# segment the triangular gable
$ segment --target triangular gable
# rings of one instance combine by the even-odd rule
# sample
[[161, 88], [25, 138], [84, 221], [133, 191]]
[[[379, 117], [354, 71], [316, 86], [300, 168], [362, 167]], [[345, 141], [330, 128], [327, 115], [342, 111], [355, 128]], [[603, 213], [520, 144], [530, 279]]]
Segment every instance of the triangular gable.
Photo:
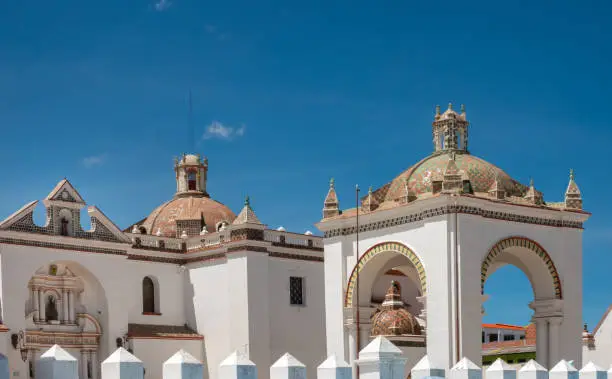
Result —
[[90, 206], [88, 209], [88, 213], [92, 221], [93, 228], [91, 232], [95, 234], [100, 230], [94, 230], [97, 228], [94, 226], [98, 222], [119, 241], [126, 242], [130, 242], [129, 237], [124, 234], [101, 210], [94, 206]]
[[15, 223], [27, 217], [31, 217], [38, 202], [39, 201], [35, 200], [25, 205], [21, 208], [9, 216], [4, 220], [0, 224], [0, 229], [5, 229], [9, 227]]
[[44, 200], [51, 201], [64, 201], [71, 202], [80, 203], [84, 204], [85, 202], [81, 196], [67, 179], [62, 179], [56, 186], [49, 194]]

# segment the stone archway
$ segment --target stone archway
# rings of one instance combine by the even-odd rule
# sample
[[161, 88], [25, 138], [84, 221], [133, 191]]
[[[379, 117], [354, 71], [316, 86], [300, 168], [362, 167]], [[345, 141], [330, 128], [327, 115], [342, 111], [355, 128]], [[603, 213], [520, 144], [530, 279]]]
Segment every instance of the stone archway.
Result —
[[399, 255], [408, 258], [414, 267], [417, 274], [422, 296], [426, 296], [427, 286], [427, 281], [425, 269], [420, 259], [410, 248], [403, 244], [398, 242], [385, 242], [374, 245], [370, 248], [362, 255], [352, 271], [348, 281], [347, 290], [345, 296], [345, 307], [349, 308], [353, 306], [353, 300], [356, 286], [357, 278], [367, 264], [383, 254]]
[[490, 274], [489, 269], [493, 267], [493, 264], [498, 256], [504, 251], [510, 248], [521, 248], [530, 251], [538, 256], [546, 266], [551, 279], [554, 290], [554, 296], [558, 299], [562, 299], [562, 290], [559, 275], [553, 261], [552, 260], [544, 248], [536, 242], [528, 238], [515, 236], [503, 239], [494, 244], [483, 261], [481, 268], [481, 293], [484, 293], [484, 285], [488, 276]]
[[533, 301], [528, 305], [534, 312], [532, 321], [536, 326], [536, 360], [544, 366], [549, 368], [560, 359], [559, 352], [560, 326], [563, 321], [563, 292], [560, 277], [553, 261], [549, 254], [539, 243], [526, 237], [512, 236], [498, 241], [490, 248], [481, 265], [481, 292], [484, 296], [484, 288], [486, 280], [499, 268], [506, 265], [515, 266], [527, 276], [533, 291]]

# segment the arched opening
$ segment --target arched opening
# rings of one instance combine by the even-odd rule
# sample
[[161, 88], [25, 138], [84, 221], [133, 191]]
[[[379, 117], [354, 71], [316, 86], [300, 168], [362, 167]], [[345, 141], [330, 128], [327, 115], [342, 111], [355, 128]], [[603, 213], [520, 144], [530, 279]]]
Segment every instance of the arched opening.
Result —
[[189, 171], [188, 174], [188, 190], [193, 191], [194, 191], [198, 188], [196, 187], [197, 181], [197, 176], [195, 171]]
[[159, 313], [159, 300], [157, 284], [156, 280], [149, 276], [143, 278], [142, 286], [143, 300], [143, 314], [155, 314]]
[[[485, 299], [490, 299], [483, 308], [483, 326], [482, 330], [483, 352], [483, 365], [488, 365], [498, 358], [502, 358], [509, 363], [520, 365], [534, 358], [542, 365], [550, 368], [552, 363], [559, 361], [559, 327], [563, 319], [562, 294], [561, 283], [555, 266], [547, 252], [537, 242], [521, 237], [511, 237], [498, 242], [491, 249], [483, 261], [481, 275], [482, 290]], [[486, 309], [491, 309], [491, 315], [486, 315]]]
[[[406, 366], [406, 376], [415, 363], [426, 354], [426, 321], [425, 302], [427, 285], [424, 268], [418, 256], [408, 246], [395, 242], [388, 242], [373, 246], [364, 253], [349, 278], [345, 300], [345, 306], [349, 311], [359, 304], [359, 344], [362, 349], [375, 337], [383, 335], [401, 349], [408, 360]], [[352, 329], [349, 339], [349, 346], [355, 346], [356, 330]], [[346, 311], [347, 315], [353, 314]]]

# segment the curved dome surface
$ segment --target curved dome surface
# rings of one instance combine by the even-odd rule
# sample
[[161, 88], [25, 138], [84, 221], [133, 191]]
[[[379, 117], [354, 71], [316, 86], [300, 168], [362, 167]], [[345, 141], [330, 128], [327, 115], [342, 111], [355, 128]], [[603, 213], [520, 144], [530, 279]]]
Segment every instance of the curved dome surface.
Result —
[[228, 207], [221, 203], [207, 197], [196, 197], [192, 196], [188, 197], [175, 198], [163, 204], [154, 210], [146, 219], [142, 225], [145, 227], [148, 234], [157, 234], [158, 229], [164, 237], [177, 237], [176, 220], [200, 220], [203, 215], [208, 232], [215, 232], [216, 225], [220, 222], [225, 221], [231, 224], [236, 216]]
[[[438, 175], [442, 176], [449, 160], [449, 154], [435, 154], [424, 159], [409, 168], [396, 177], [393, 181], [379, 190], [384, 192], [379, 195], [384, 198], [384, 201], [394, 201], [405, 195], [405, 182], [408, 177], [408, 187], [417, 197], [421, 195], [432, 191], [432, 176]], [[487, 192], [495, 182], [496, 176], [508, 196], [523, 196], [528, 188], [517, 181], [513, 180], [508, 174], [496, 166], [480, 158], [466, 153], [455, 154], [455, 162], [459, 170], [463, 171], [469, 179], [474, 192]]]
[[421, 327], [416, 319], [406, 308], [401, 298], [399, 285], [394, 280], [386, 293], [385, 300], [382, 305], [381, 310], [374, 314], [371, 319], [372, 327], [371, 332], [371, 336], [422, 335]]

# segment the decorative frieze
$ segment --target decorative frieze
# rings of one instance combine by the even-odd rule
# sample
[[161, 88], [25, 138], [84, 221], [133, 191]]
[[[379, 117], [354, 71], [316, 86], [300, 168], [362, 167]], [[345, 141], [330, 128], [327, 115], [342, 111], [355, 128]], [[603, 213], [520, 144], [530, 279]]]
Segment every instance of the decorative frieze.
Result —
[[[547, 226], [583, 229], [583, 222], [557, 219], [520, 215], [504, 212], [487, 210], [482, 208], [464, 205], [446, 205], [399, 217], [360, 225], [359, 230], [360, 233], [388, 228], [411, 223], [422, 221], [429, 218], [455, 213], [481, 216], [481, 217], [506, 221]], [[324, 232], [324, 238], [329, 238], [355, 234], [356, 230], [355, 226], [333, 229]]]

